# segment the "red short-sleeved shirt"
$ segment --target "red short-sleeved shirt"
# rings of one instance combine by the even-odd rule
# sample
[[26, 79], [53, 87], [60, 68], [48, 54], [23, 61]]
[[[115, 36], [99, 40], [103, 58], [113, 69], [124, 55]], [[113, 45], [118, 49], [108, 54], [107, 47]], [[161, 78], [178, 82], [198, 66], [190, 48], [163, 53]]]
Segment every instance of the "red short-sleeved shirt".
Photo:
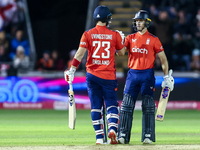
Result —
[[158, 38], [147, 31], [146, 33], [142, 35], [138, 32], [127, 36], [125, 40], [125, 46], [129, 51], [129, 60], [128, 67], [132, 69], [138, 70], [142, 70], [154, 68], [154, 63], [156, 55], [156, 53], [158, 53], [162, 51], [164, 51], [163, 47], [159, 39]]
[[81, 39], [79, 47], [82, 47], [87, 49], [88, 50], [88, 54], [86, 66], [88, 72], [100, 78], [111, 80], [115, 80], [116, 78], [115, 58], [115, 49], [119, 50], [123, 48], [122, 39], [119, 33], [115, 31], [109, 29], [105, 26], [98, 26], [98, 25], [94, 28], [84, 32]]

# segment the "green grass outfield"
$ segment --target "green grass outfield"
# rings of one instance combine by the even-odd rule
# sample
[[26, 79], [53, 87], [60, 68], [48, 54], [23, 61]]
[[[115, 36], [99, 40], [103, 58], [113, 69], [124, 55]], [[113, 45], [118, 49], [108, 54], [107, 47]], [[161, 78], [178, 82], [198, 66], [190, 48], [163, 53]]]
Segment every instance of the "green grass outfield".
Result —
[[[95, 145], [95, 134], [90, 117], [90, 110], [77, 110], [77, 115], [76, 126], [75, 130], [69, 129], [68, 124], [68, 111], [44, 110], [0, 110], [0, 147], [13, 146], [68, 146], [72, 145], [81, 146]], [[160, 122], [156, 121], [156, 141], [155, 145], [186, 144], [200, 144], [200, 111], [194, 110], [167, 110], [164, 121]], [[134, 111], [134, 117], [130, 145], [142, 145], [141, 140], [141, 125], [142, 111]]]

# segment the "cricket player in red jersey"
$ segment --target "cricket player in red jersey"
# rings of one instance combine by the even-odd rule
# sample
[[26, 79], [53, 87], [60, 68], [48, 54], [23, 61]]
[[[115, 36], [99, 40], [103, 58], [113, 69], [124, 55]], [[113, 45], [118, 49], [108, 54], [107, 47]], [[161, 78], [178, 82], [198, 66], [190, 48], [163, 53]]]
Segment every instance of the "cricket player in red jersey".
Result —
[[121, 106], [118, 133], [118, 142], [122, 144], [128, 144], [130, 140], [133, 115], [136, 100], [139, 93], [141, 90], [142, 100], [142, 110], [143, 114], [142, 121], [142, 137], [141, 141], [145, 144], [150, 144], [155, 141], [155, 103], [153, 98], [154, 94], [155, 86], [154, 67], [154, 63], [156, 55], [157, 54], [161, 62], [162, 67], [164, 74], [164, 80], [161, 87], [169, 87], [172, 91], [174, 87], [174, 81], [173, 77], [168, 75], [168, 62], [162, 45], [159, 39], [155, 36], [148, 32], [147, 28], [150, 26], [151, 21], [147, 12], [143, 10], [138, 11], [133, 19], [133, 25], [138, 32], [127, 36], [125, 40], [125, 46], [129, 54], [129, 61], [128, 66], [130, 69], [128, 72], [126, 81], [125, 86], [123, 100]]
[[117, 144], [117, 137], [118, 121], [119, 117], [118, 114], [117, 91], [116, 69], [115, 66], [115, 50], [117, 50], [118, 55], [122, 55], [122, 52], [125, 48], [123, 44], [125, 36], [121, 31], [114, 31], [107, 28], [107, 26], [111, 19], [111, 14], [109, 10], [106, 6], [98, 6], [95, 10], [93, 16], [96, 21], [96, 27], [84, 32], [82, 36], [78, 50], [74, 56], [70, 70], [64, 72], [65, 79], [68, 83], [72, 82], [74, 78], [74, 74], [84, 55], [87, 49], [88, 53], [86, 67], [87, 72], [86, 75], [86, 80], [88, 88], [88, 93], [91, 103], [91, 115], [93, 126], [95, 130], [96, 136], [96, 144], [102, 144], [104, 143], [103, 139], [104, 133], [103, 129], [101, 127], [103, 123], [101, 116], [103, 101], [102, 99], [104, 99], [106, 107], [108, 124], [108, 137], [111, 139], [110, 144]]

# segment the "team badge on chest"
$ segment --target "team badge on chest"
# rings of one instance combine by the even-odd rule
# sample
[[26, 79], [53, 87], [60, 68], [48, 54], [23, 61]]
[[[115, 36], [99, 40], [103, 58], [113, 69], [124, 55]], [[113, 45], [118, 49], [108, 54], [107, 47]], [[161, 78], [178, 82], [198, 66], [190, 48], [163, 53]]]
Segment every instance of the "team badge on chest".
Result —
[[150, 42], [150, 38], [147, 38], [146, 44], [149, 45]]

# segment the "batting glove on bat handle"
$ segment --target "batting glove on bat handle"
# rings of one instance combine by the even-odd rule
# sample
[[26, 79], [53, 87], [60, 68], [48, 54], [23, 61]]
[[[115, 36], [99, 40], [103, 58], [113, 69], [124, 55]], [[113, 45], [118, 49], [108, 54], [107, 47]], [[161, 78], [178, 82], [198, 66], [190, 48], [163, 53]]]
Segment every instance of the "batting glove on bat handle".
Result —
[[120, 35], [122, 39], [122, 44], [124, 44], [125, 36], [123, 32], [118, 30], [116, 30]]
[[161, 86], [164, 87], [169, 87], [171, 92], [172, 90], [173, 92], [174, 86], [174, 78], [172, 77], [172, 73], [173, 73], [172, 69], [170, 70], [169, 71], [168, 75], [166, 75], [162, 78], [164, 78], [164, 81], [163, 81]]
[[74, 79], [74, 76], [76, 69], [71, 67], [70, 70], [65, 70], [64, 73], [65, 81], [69, 83], [70, 85]]

